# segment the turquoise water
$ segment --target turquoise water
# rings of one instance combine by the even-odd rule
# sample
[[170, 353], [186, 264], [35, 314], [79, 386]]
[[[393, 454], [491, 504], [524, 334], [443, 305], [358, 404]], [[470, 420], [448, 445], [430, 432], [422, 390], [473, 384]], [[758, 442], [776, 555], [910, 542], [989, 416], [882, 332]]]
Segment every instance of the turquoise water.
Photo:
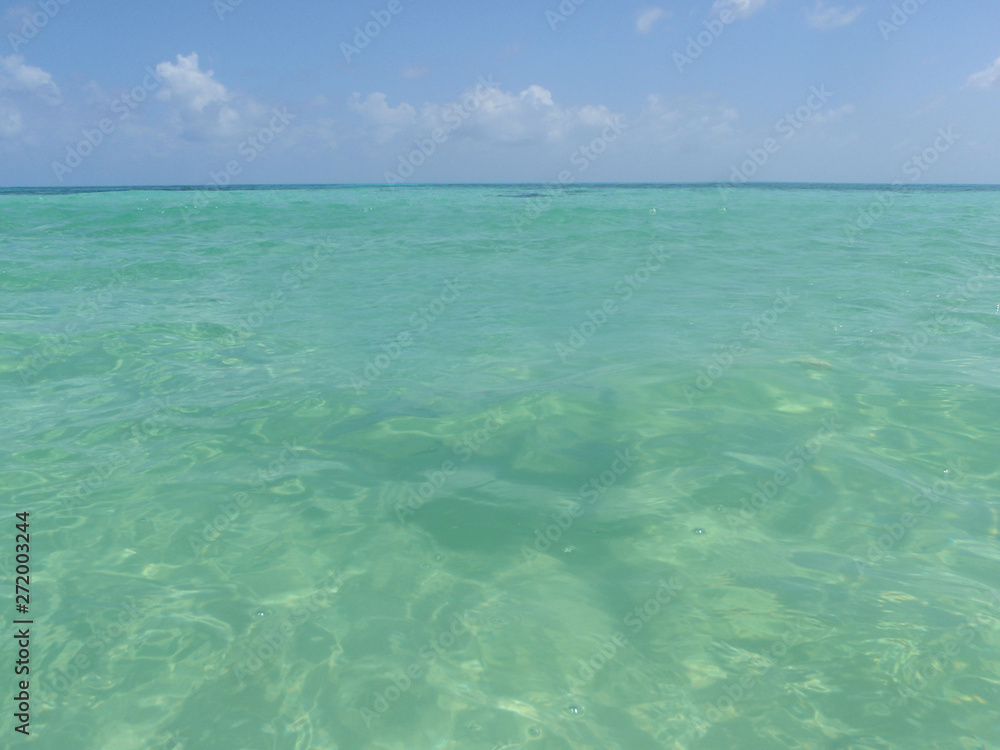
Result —
[[[847, 748], [992, 748], [1000, 745], [1000, 475], [1000, 191], [981, 189], [574, 187], [508, 186], [189, 191], [0, 192], [0, 371], [4, 581], [12, 581], [15, 511], [31, 512], [31, 741], [33, 748], [383, 750]], [[12, 636], [2, 661], [5, 695], [14, 689]], [[0, 732], [20, 746], [8, 700]], [[3, 616], [13, 615], [12, 584], [4, 583]]]

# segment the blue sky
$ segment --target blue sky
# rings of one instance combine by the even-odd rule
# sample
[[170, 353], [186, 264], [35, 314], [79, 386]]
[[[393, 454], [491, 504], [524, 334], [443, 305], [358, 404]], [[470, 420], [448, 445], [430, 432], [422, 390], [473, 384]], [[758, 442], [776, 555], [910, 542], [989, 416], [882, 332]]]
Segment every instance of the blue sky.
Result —
[[115, 2], [107, 0], [48, 0], [0, 6], [0, 186], [298, 183], [807, 181], [812, 182], [999, 183], [1000, 170], [1000, 4], [995, 0], [690, 0], [633, 4], [625, 0], [516, 0], [487, 4], [409, 0], [341, 1], [188, 0]]

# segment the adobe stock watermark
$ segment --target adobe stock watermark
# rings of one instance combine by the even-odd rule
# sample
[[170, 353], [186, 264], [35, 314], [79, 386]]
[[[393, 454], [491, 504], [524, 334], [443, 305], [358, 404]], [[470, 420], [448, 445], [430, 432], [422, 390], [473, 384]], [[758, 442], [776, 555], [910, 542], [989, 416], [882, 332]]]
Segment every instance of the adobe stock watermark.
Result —
[[42, 28], [46, 27], [53, 18], [59, 13], [61, 8], [70, 4], [71, 0], [42, 0], [37, 5], [41, 10], [30, 14], [25, 19], [19, 34], [8, 33], [8, 39], [14, 53], [37, 36]]
[[571, 329], [565, 344], [561, 341], [555, 343], [555, 351], [564, 364], [570, 356], [584, 347], [595, 334], [609, 321], [610, 317], [619, 311], [619, 304], [625, 304], [651, 277], [652, 273], [661, 268], [670, 256], [664, 248], [652, 250], [647, 258], [637, 266], [633, 272], [625, 275], [615, 283], [613, 289], [615, 296], [606, 298], [600, 307], [587, 313], [587, 319]]
[[521, 551], [525, 561], [530, 563], [541, 554], [546, 553], [553, 544], [557, 543], [585, 511], [587, 506], [592, 506], [631, 468], [636, 458], [632, 454], [633, 447], [616, 450], [610, 467], [580, 486], [579, 495], [568, 509], [551, 514], [553, 522], [544, 529], [534, 529], [535, 537], [532, 548], [522, 544]]
[[760, 339], [774, 326], [780, 315], [790, 310], [793, 303], [799, 299], [799, 295], [792, 295], [790, 288], [783, 291], [778, 291], [771, 307], [744, 324], [741, 329], [741, 336], [725, 347], [723, 353], [713, 355], [713, 361], [700, 369], [693, 386], [687, 385], [682, 386], [682, 392], [689, 406], [694, 404], [697, 397], [711, 389], [718, 380], [724, 376], [734, 364], [737, 357], [744, 355], [748, 351], [744, 341], [752, 344]]
[[357, 393], [368, 387], [391, 368], [392, 364], [402, 356], [406, 348], [412, 345], [418, 335], [424, 333], [433, 322], [454, 302], [459, 298], [458, 278], [444, 281], [444, 289], [436, 298], [410, 315], [408, 319], [411, 328], [402, 330], [381, 346], [382, 353], [367, 361], [360, 377], [351, 375], [351, 385]]
[[254, 162], [281, 133], [285, 131], [297, 116], [289, 113], [287, 106], [280, 109], [272, 107], [272, 116], [268, 124], [259, 128], [256, 133], [251, 133], [238, 144], [237, 151], [243, 160], [229, 160], [220, 171], [209, 171], [210, 182], [203, 188], [194, 192], [194, 198], [190, 207], [185, 206], [182, 211], [185, 222], [189, 223], [193, 213], [211, 201], [212, 197], [219, 189], [233, 184], [233, 179], [241, 174], [246, 166]]
[[[775, 123], [774, 130], [786, 141], [794, 137], [826, 103], [834, 95], [824, 84], [819, 87], [812, 86], [806, 101], [792, 112], [786, 114]], [[745, 183], [757, 173], [782, 146], [775, 137], [768, 137], [759, 148], [747, 150], [748, 159], [737, 166], [733, 164], [729, 184]], [[725, 196], [732, 187], [720, 187], [719, 191]]]
[[226, 16], [234, 12], [243, 2], [243, 0], [213, 0], [212, 6], [215, 11], [217, 16], [220, 21], [224, 21]]
[[870, 543], [866, 551], [865, 559], [855, 556], [853, 560], [858, 575], [865, 575], [866, 569], [882, 562], [888, 553], [898, 545], [921, 518], [937, 505], [947, 498], [951, 490], [950, 482], [959, 478], [959, 471], [957, 467], [949, 466], [948, 473], [949, 481], [938, 479], [931, 486], [917, 485], [918, 492], [908, 503], [914, 510], [902, 512], [894, 522], [884, 524], [883, 528], [886, 532]]
[[385, 8], [371, 11], [372, 20], [366, 22], [363, 26], [356, 26], [354, 30], [353, 45], [346, 42], [340, 43], [340, 49], [347, 63], [350, 63], [353, 57], [359, 55], [363, 49], [367, 48], [374, 38], [378, 37], [384, 29], [390, 25], [394, 17], [402, 13], [404, 9], [400, 0], [389, 0]]
[[370, 727], [378, 719], [411, 688], [416, 681], [426, 674], [428, 669], [458, 641], [459, 637], [470, 632], [468, 621], [473, 612], [468, 610], [460, 614], [456, 613], [452, 616], [450, 626], [418, 649], [419, 658], [413, 661], [396, 676], [390, 676], [391, 685], [374, 692], [371, 706], [364, 706], [359, 710], [366, 726]]
[[792, 449], [786, 454], [781, 468], [775, 470], [769, 480], [758, 480], [755, 491], [741, 499], [739, 513], [731, 512], [726, 516], [731, 530], [735, 530], [741, 526], [746, 524], [771, 501], [775, 499], [783, 488], [791, 484], [802, 469], [818, 455], [824, 444], [839, 432], [835, 417], [828, 417], [821, 420], [821, 427], [815, 434], [801, 444]]
[[902, 681], [897, 681], [896, 688], [898, 694], [891, 702], [898, 706], [906, 706], [909, 700], [928, 687], [936, 676], [945, 672], [955, 661], [962, 650], [973, 643], [977, 635], [987, 629], [993, 629], [1000, 614], [1000, 594], [990, 588], [980, 592], [988, 595], [990, 608], [994, 610], [991, 614], [980, 612], [969, 618], [955, 630], [954, 636], [949, 638], [942, 646], [936, 647], [931, 654], [920, 659], [920, 664], [906, 663], [902, 669], [904, 676]]
[[[87, 328], [74, 320], [65, 324], [60, 332], [50, 337], [42, 344], [34, 348], [29, 354], [26, 363], [19, 367], [17, 372], [23, 385], [28, 385], [30, 381], [51, 365], [61, 360], [65, 355], [73, 339]], [[114, 301], [114, 294], [124, 286], [124, 275], [121, 270], [116, 270], [111, 273], [113, 281], [97, 292], [91, 294], [75, 309], [75, 316], [84, 323], [90, 323], [94, 321], [98, 312], [111, 306]]]
[[243, 647], [246, 657], [232, 667], [232, 671], [239, 685], [244, 685], [246, 681], [262, 669], [279, 653], [281, 648], [294, 636], [295, 632], [309, 621], [312, 616], [329, 604], [330, 600], [340, 589], [345, 579], [335, 571], [328, 571], [324, 579], [314, 593], [306, 598], [269, 630], [267, 634], [255, 639], [253, 643]]
[[[760, 670], [753, 674], [745, 674], [723, 686], [724, 695], [705, 705], [704, 716], [708, 724], [714, 724], [724, 719], [727, 713], [734, 711], [735, 705], [745, 698], [760, 682], [761, 678], [773, 669], [788, 653], [789, 649], [805, 641], [805, 627], [809, 624], [801, 619], [786, 626], [785, 633], [771, 644], [759, 657]], [[704, 721], [698, 721], [696, 725], [703, 736], [707, 731]]]
[[111, 111], [118, 115], [117, 123], [110, 118], [103, 118], [91, 129], [83, 129], [81, 140], [74, 145], [67, 145], [66, 156], [62, 162], [53, 161], [51, 165], [55, 177], [61, 182], [99, 148], [118, 128], [118, 124], [130, 118], [136, 109], [154, 92], [162, 85], [163, 79], [154, 68], [147, 66], [146, 74], [141, 83], [135, 86], [127, 93], [114, 99], [110, 105]]
[[220, 341], [223, 348], [232, 348], [241, 345], [273, 316], [282, 302], [286, 301], [318, 270], [320, 263], [330, 255], [338, 246], [332, 237], [328, 237], [314, 249], [312, 254], [296, 264], [293, 268], [283, 273], [281, 279], [281, 286], [270, 293], [266, 299], [254, 301], [254, 309], [241, 317], [236, 325], [236, 330]]
[[728, 7], [723, 7], [717, 17], [703, 22], [704, 29], [694, 36], [688, 36], [684, 54], [677, 51], [673, 53], [672, 58], [680, 74], [696, 60], [720, 37], [727, 27], [735, 21], [737, 17], [733, 10]]
[[94, 465], [86, 477], [78, 482], [74, 490], [69, 493], [60, 493], [59, 500], [66, 509], [84, 501], [111, 480], [116, 473], [135, 459], [145, 443], [151, 438], [162, 435], [161, 427], [169, 420], [166, 411], [168, 407], [166, 397], [162, 400], [158, 398], [153, 399], [158, 408], [150, 415], [133, 423], [121, 441], [121, 447], [105, 454], [100, 462]]
[[[676, 576], [672, 576], [668, 581], [660, 580], [659, 585], [654, 594], [641, 605], [634, 607], [623, 619], [623, 623], [631, 632], [634, 637], [678, 595], [682, 587]], [[578, 659], [579, 665], [577, 675], [570, 675], [571, 689], [577, 690], [594, 679], [600, 671], [614, 659], [620, 649], [628, 645], [628, 638], [624, 630], [618, 630], [604, 641], [588, 659]]]
[[[935, 313], [931, 319], [919, 322], [917, 331], [905, 337], [897, 352], [891, 352], [886, 356], [894, 371], [898, 372], [910, 363], [934, 338], [942, 333], [942, 328], [950, 322], [947, 314], [949, 307]], [[1000, 270], [1000, 261], [991, 258], [987, 263], [987, 267], [959, 283], [946, 294], [945, 301], [953, 305], [952, 309], [981, 295], [987, 281], [995, 281]]]
[[[960, 140], [961, 136], [953, 133], [953, 125], [946, 128], [940, 128], [933, 143], [918, 153], [913, 154], [902, 166], [902, 171], [909, 179], [910, 185], [919, 182], [927, 171], [948, 151]], [[845, 224], [843, 229], [846, 238], [852, 246], [860, 233], [873, 227], [897, 201], [898, 191], [892, 189], [904, 185], [903, 180], [894, 180], [889, 190], [879, 192], [868, 206], [859, 209], [858, 215], [853, 224]]]
[[533, 198], [525, 203], [526, 217], [516, 215], [512, 217], [512, 222], [519, 233], [523, 231], [523, 226], [528, 220], [536, 218], [550, 207], [554, 195], [560, 195], [567, 186], [575, 183], [584, 172], [608, 150], [609, 145], [617, 141], [629, 126], [621, 120], [620, 116], [614, 115], [609, 121], [600, 134], [574, 150], [569, 157], [570, 164], [576, 167], [576, 172], [566, 169], [559, 172], [555, 181], [545, 185], [542, 189], [545, 194], [539, 198]]
[[188, 540], [193, 552], [197, 554], [203, 551], [213, 542], [219, 539], [222, 535], [240, 516], [250, 506], [253, 497], [265, 491], [271, 482], [282, 476], [287, 468], [297, 462], [299, 448], [294, 439], [283, 443], [281, 451], [276, 459], [270, 462], [266, 468], [255, 471], [248, 477], [249, 491], [239, 491], [234, 493], [229, 501], [219, 504], [217, 515], [205, 523], [200, 535], [189, 534]]
[[399, 522], [405, 522], [408, 516], [412, 516], [442, 488], [450, 477], [457, 473], [460, 464], [466, 462], [492, 439], [504, 424], [505, 418], [501, 409], [497, 408], [491, 411], [480, 429], [465, 434], [453, 447], [453, 454], [460, 459], [458, 464], [451, 460], [444, 460], [437, 470], [423, 472], [427, 480], [416, 487], [411, 485], [407, 488], [405, 500], [395, 506], [395, 513]]
[[[117, 642], [140, 618], [135, 598], [128, 597], [106, 618], [112, 621], [95, 629], [93, 633], [64, 665], [57, 667], [53, 665], [42, 671], [40, 685], [48, 703], [67, 689], [94, 667], [97, 660], [105, 651]], [[137, 642], [142, 642], [142, 635]]]
[[416, 147], [407, 154], [399, 156], [399, 164], [396, 172], [386, 171], [384, 175], [387, 184], [399, 184], [404, 182], [436, 152], [438, 147], [447, 141], [452, 134], [460, 128], [481, 106], [498, 92], [500, 84], [492, 80], [492, 75], [485, 78], [480, 77], [473, 91], [456, 104], [447, 108], [444, 112], [442, 118], [447, 127], [437, 127], [427, 137], [418, 139], [414, 142]]
[[893, 4], [891, 14], [887, 20], [883, 19], [878, 22], [878, 29], [882, 35], [883, 41], [888, 41], [891, 35], [901, 30], [909, 21], [923, 6], [927, 4], [928, 0], [903, 0], [901, 3]]
[[576, 11], [578, 7], [582, 6], [587, 0], [562, 0], [555, 10], [550, 9], [546, 11], [546, 18], [551, 30], [555, 31], [561, 23], [565, 23]]

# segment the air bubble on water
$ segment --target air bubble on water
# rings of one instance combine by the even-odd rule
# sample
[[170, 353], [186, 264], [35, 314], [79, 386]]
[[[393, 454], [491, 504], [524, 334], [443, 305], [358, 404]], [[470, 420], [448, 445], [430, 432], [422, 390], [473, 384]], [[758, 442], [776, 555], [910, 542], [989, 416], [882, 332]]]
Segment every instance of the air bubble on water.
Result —
[[565, 553], [572, 553], [575, 549], [575, 547], [571, 545], [564, 548], [563, 551]]

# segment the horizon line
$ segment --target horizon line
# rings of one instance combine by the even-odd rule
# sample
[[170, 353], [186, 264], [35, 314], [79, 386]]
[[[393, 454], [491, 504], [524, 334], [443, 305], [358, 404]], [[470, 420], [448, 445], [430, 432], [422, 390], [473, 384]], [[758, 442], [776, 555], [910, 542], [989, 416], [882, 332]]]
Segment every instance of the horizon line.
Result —
[[248, 183], [221, 185], [212, 183], [204, 184], [166, 183], [161, 184], [87, 185], [70, 186], [60, 185], [38, 185], [0, 186], [0, 192], [36, 190], [205, 190], [214, 191], [289, 188], [312, 188], [379, 187], [399, 189], [418, 187], [476, 187], [521, 186], [548, 187], [556, 190], [577, 187], [710, 187], [723, 186], [731, 188], [779, 187], [878, 187], [891, 189], [976, 187], [981, 188], [1000, 188], [1000, 183], [918, 183], [762, 181], [731, 182], [733, 181], [716, 181], [661, 182], [636, 181], [632, 182], [592, 182], [570, 183], [521, 181], [507, 182], [441, 182], [419, 183], [355, 182], [331, 183]]

